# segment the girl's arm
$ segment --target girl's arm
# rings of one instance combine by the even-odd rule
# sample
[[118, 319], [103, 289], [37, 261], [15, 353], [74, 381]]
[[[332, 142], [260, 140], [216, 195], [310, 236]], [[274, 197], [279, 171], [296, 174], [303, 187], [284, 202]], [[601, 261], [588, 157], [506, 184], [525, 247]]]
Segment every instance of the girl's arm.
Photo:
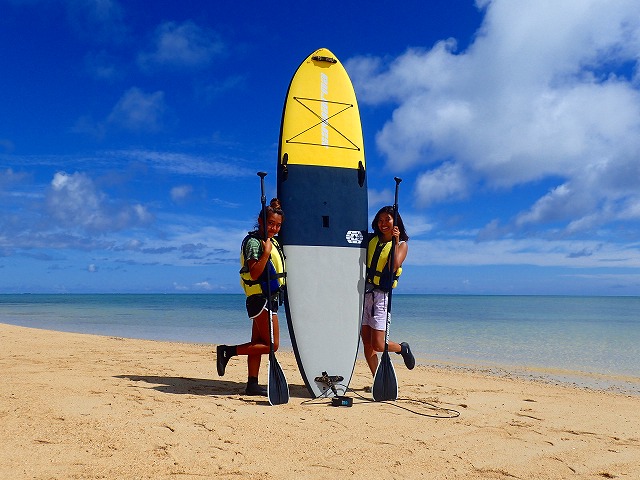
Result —
[[257, 280], [263, 272], [270, 257], [272, 246], [270, 239], [266, 241], [262, 241], [263, 246], [263, 250], [261, 255], [259, 259], [251, 259], [247, 260], [247, 263], [252, 280]]
[[405, 259], [408, 252], [408, 246], [407, 242], [396, 243], [394, 257], [394, 272], [398, 270], [402, 265]]
[[394, 266], [393, 272], [398, 270], [402, 265], [406, 257], [408, 251], [408, 247], [407, 242], [400, 242], [400, 230], [396, 225], [393, 229], [392, 234], [395, 240]]

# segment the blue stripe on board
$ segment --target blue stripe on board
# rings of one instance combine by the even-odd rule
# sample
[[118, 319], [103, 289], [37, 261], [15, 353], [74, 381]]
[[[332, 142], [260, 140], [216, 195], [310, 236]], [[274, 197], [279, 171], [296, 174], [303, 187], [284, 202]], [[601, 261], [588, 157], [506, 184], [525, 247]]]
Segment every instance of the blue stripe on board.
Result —
[[[363, 247], [368, 227], [367, 213], [367, 191], [366, 180], [361, 187], [358, 182], [358, 171], [354, 169], [288, 164], [286, 177], [280, 171], [278, 177], [278, 195], [286, 216], [280, 234], [283, 245], [327, 246], [346, 247]], [[359, 243], [350, 243], [346, 235], [350, 232], [358, 231], [363, 233], [363, 241]]]

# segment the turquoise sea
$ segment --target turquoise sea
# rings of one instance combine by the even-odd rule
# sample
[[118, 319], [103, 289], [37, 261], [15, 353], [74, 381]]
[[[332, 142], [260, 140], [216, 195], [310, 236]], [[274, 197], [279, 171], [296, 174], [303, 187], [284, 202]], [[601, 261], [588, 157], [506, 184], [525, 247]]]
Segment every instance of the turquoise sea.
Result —
[[[587, 387], [608, 389], [640, 395], [640, 297], [498, 296], [418, 295], [395, 294], [393, 300], [391, 339], [410, 342], [419, 363], [445, 365], [455, 368], [474, 368], [500, 374], [512, 374], [550, 381], [576, 384]], [[0, 322], [36, 328], [134, 338], [212, 344], [246, 342], [250, 333], [250, 322], [246, 316], [243, 295], [197, 295], [175, 294], [147, 295], [130, 294], [74, 295], [65, 294], [47, 295], [6, 295], [0, 295]], [[281, 313], [281, 348], [292, 349], [283, 309]]]

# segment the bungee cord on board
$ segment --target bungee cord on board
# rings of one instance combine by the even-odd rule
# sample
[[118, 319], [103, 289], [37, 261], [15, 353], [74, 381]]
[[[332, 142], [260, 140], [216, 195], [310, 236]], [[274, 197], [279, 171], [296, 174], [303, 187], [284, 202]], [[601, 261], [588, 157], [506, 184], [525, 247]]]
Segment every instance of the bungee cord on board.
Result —
[[[432, 418], [449, 419], [460, 417], [460, 412], [454, 409], [439, 406], [433, 403], [424, 400], [408, 398], [399, 398], [395, 400], [383, 401], [375, 401], [374, 399], [366, 397], [354, 390], [342, 384], [335, 384], [335, 387], [344, 392], [344, 394], [350, 391], [361, 401], [352, 403], [353, 406], [367, 404], [386, 404], [409, 412], [416, 415]], [[324, 399], [332, 399], [329, 395], [330, 390], [326, 390], [323, 394], [316, 398], [303, 401], [301, 405], [325, 405]], [[427, 407], [438, 412], [443, 412], [440, 414], [434, 414], [421, 412], [403, 405], [400, 403], [411, 403]]]

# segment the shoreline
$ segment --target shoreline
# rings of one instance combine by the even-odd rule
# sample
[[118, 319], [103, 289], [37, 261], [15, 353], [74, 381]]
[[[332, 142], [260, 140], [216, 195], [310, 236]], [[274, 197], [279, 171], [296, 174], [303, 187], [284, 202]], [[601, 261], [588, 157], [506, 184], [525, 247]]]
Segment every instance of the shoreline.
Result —
[[[16, 479], [79, 478], [167, 479], [171, 478], [326, 479], [342, 476], [358, 479], [377, 478], [481, 479], [640, 478], [640, 397], [500, 375], [483, 370], [457, 366], [418, 365], [412, 372], [395, 363], [402, 402], [376, 403], [360, 398], [371, 379], [363, 360], [359, 357], [351, 384], [355, 404], [350, 408], [332, 407], [327, 399], [311, 400], [298, 372], [293, 352], [279, 351], [277, 357], [289, 381], [290, 403], [271, 407], [265, 398], [245, 396], [246, 359], [233, 357], [222, 379], [215, 372], [215, 346], [59, 332], [0, 324], [1, 362], [4, 383], [0, 395], [0, 477]], [[460, 417], [447, 418], [428, 404], [459, 411]], [[266, 383], [266, 359], [260, 373], [260, 384]]]
[[[582, 389], [611, 392], [620, 394], [640, 396], [640, 376], [634, 376], [625, 374], [593, 372], [552, 367], [514, 365], [503, 363], [465, 359], [453, 360], [436, 355], [425, 355], [416, 352], [416, 364], [424, 366], [456, 371], [465, 371], [499, 377], [512, 377], [554, 385], [569, 386]], [[139, 337], [130, 337], [105, 333], [97, 333], [69, 330], [62, 330], [43, 327], [33, 327], [3, 322], [0, 318], [0, 326], [4, 325], [24, 328], [64, 333], [75, 335], [94, 335], [100, 337], [147, 341], [174, 344], [196, 345], [207, 348], [212, 348], [217, 344], [192, 340], [151, 339]], [[285, 332], [286, 341], [281, 341], [279, 352], [287, 352], [293, 355], [293, 349], [289, 341], [288, 332]], [[359, 344], [358, 361], [365, 361], [362, 357], [362, 346]], [[393, 362], [403, 369], [402, 362]]]
[[500, 378], [509, 378], [513, 377], [528, 381], [552, 385], [570, 387], [579, 389], [615, 393], [632, 396], [640, 396], [640, 377], [616, 374], [605, 374], [597, 372], [590, 372], [548, 367], [527, 367], [488, 363], [478, 363], [452, 362], [442, 361], [435, 358], [428, 362], [424, 359], [420, 359], [420, 363], [447, 370], [458, 371], [466, 371], [470, 373], [477, 373]]
[[[398, 308], [392, 329], [392, 337], [408, 341], [416, 357], [423, 357], [425, 364], [460, 364], [490, 370], [496, 368], [520, 374], [525, 378], [551, 378], [555, 381], [635, 394], [640, 391], [628, 377], [640, 378], [639, 342], [640, 324], [632, 312], [637, 311], [638, 301], [585, 297], [579, 301], [537, 296], [526, 297], [518, 296], [517, 300], [484, 296], [475, 297], [415, 295], [400, 295], [405, 307]], [[0, 295], [5, 301], [1, 306], [0, 322], [52, 330], [164, 341], [237, 344], [247, 341], [246, 312], [237, 295], [180, 295], [136, 295], [101, 294], [97, 295], [38, 295], [22, 300], [14, 295]], [[291, 348], [291, 339], [282, 317], [280, 348]]]

